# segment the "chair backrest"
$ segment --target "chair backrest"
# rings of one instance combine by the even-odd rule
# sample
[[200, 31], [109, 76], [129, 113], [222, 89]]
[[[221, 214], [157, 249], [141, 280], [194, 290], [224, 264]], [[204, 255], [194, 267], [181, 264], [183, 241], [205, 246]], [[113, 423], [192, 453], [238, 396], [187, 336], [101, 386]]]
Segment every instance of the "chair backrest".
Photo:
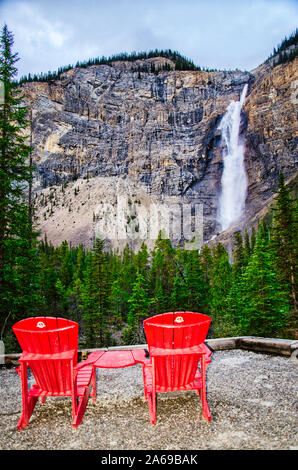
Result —
[[57, 354], [69, 351], [75, 351], [74, 358], [74, 365], [76, 365], [77, 359], [78, 337], [78, 323], [66, 319], [51, 317], [36, 317], [24, 319], [20, 321], [13, 326], [13, 330], [23, 351], [26, 352], [40, 355], [41, 359], [37, 361], [33, 361], [29, 364], [37, 383], [42, 390], [54, 393], [68, 393], [72, 386], [69, 360], [52, 360], [47, 356], [44, 360], [41, 355]]
[[155, 371], [155, 384], [166, 389], [176, 389], [191, 383], [194, 379], [197, 369], [200, 357], [196, 348], [205, 341], [210, 323], [211, 323], [211, 318], [204, 314], [193, 312], [170, 312], [158, 315], [144, 321], [144, 327], [149, 350], [150, 356], [154, 357]]

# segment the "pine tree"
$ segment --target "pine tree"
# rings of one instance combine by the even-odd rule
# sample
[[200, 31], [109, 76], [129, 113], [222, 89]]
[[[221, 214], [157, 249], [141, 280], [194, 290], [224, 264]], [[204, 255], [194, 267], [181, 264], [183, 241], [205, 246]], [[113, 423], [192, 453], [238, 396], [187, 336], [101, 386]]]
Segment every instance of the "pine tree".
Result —
[[151, 291], [155, 300], [153, 306], [154, 313], [161, 313], [167, 311], [168, 308], [171, 308], [171, 296], [177, 269], [175, 261], [175, 250], [172, 246], [170, 240], [162, 237], [162, 233], [160, 232], [152, 252], [151, 267], [149, 274], [150, 288]]
[[128, 300], [129, 306], [128, 320], [127, 320], [129, 327], [125, 332], [125, 336], [126, 342], [129, 342], [131, 344], [137, 343], [144, 342], [145, 339], [142, 334], [142, 322], [148, 315], [150, 305], [152, 301], [149, 296], [148, 291], [148, 286], [146, 281], [142, 274], [138, 273], [132, 287], [132, 294]]
[[120, 328], [124, 319], [122, 315], [122, 309], [124, 301], [124, 294], [120, 284], [119, 278], [115, 278], [112, 282], [111, 286], [109, 304], [110, 304], [112, 321], [116, 326], [116, 327]]
[[[153, 293], [152, 312], [154, 314], [159, 314], [165, 312], [167, 309], [166, 305], [168, 304], [168, 299], [165, 299], [165, 297], [162, 285], [161, 278], [157, 275], [154, 280], [154, 284], [152, 288], [151, 289], [152, 295]], [[150, 282], [152, 286], [152, 279]]]
[[233, 272], [231, 287], [227, 295], [227, 309], [222, 327], [222, 332], [221, 336], [239, 336], [248, 334], [244, 328], [244, 324], [243, 317], [245, 317], [245, 311], [247, 306], [246, 301], [245, 295], [248, 287], [245, 278], [244, 280], [245, 267], [243, 267], [238, 273]]
[[241, 328], [242, 322], [242, 318], [245, 307], [244, 292], [245, 294], [246, 285], [244, 279], [244, 273], [250, 257], [250, 243], [247, 229], [245, 232], [245, 239], [244, 243], [240, 232], [235, 234], [233, 257], [234, 257], [232, 269], [231, 286], [227, 296], [227, 311], [225, 317], [225, 323], [223, 331], [223, 336], [236, 336], [242, 334]]
[[75, 250], [75, 258], [72, 263], [72, 267], [69, 271], [73, 272], [71, 284], [67, 287], [67, 299], [69, 310], [70, 317], [75, 321], [81, 324], [82, 314], [82, 295], [83, 275], [85, 268], [85, 251], [81, 243]]
[[277, 265], [280, 279], [282, 284], [287, 287], [289, 302], [294, 318], [297, 314], [297, 248], [298, 244], [297, 233], [297, 206], [291, 197], [289, 189], [286, 187], [283, 174], [281, 173], [279, 178], [278, 191], [276, 199], [276, 205], [274, 209], [273, 228], [272, 230], [271, 243], [276, 255]]
[[147, 245], [143, 242], [139, 250], [135, 256], [135, 262], [136, 268], [140, 274], [141, 273], [145, 278], [147, 278], [149, 271], [149, 255], [147, 247]]
[[[117, 295], [121, 295], [121, 307], [120, 307], [123, 320], [125, 321], [127, 318], [129, 307], [128, 300], [132, 292], [132, 286], [135, 280], [136, 276], [135, 256], [133, 252], [127, 244], [124, 249], [122, 255], [121, 264], [119, 268], [118, 280], [119, 284], [119, 289]], [[120, 296], [119, 299], [120, 302]]]
[[251, 254], [251, 247], [250, 238], [247, 229], [245, 229], [244, 247], [244, 263], [246, 266], [248, 262]]
[[39, 256], [39, 263], [41, 271], [41, 289], [42, 295], [44, 299], [45, 304], [43, 310], [44, 315], [54, 316], [58, 316], [64, 314], [64, 307], [62, 307], [62, 303], [64, 304], [64, 300], [62, 302], [61, 294], [62, 294], [61, 283], [59, 279], [59, 273], [57, 265], [55, 252], [54, 248], [50, 254], [49, 250], [46, 254], [42, 250]]
[[210, 247], [207, 245], [203, 245], [202, 250], [201, 248], [200, 261], [202, 266], [203, 274], [205, 281], [208, 286], [210, 285], [210, 281], [212, 264], [212, 256]]
[[149, 274], [150, 290], [152, 293], [154, 300], [152, 307], [154, 314], [158, 314], [166, 311], [166, 307], [168, 300], [165, 294], [165, 289], [163, 280], [164, 278], [164, 259], [161, 251], [155, 248], [153, 251], [152, 256], [151, 266]]
[[205, 313], [208, 309], [208, 304], [209, 300], [208, 295], [208, 288], [203, 271], [200, 255], [197, 250], [180, 250], [179, 247], [176, 251], [177, 264], [180, 281], [180, 287], [175, 278], [173, 292], [177, 289], [177, 300], [179, 295], [179, 307], [177, 304], [178, 309], [194, 311]]
[[190, 294], [190, 289], [188, 283], [188, 279], [187, 279], [184, 266], [179, 266], [173, 280], [173, 285], [169, 300], [168, 309], [172, 311], [178, 311], [189, 310]]
[[98, 295], [98, 289], [97, 280], [94, 271], [93, 259], [92, 252], [89, 252], [86, 257], [86, 268], [84, 274], [84, 278], [81, 292], [82, 306], [82, 311], [83, 331], [85, 339], [85, 343], [87, 347], [94, 347], [98, 346], [98, 340], [101, 318], [101, 313], [99, 310], [97, 293]]
[[226, 317], [228, 312], [228, 295], [231, 287], [232, 275], [232, 269], [229, 260], [228, 254], [222, 244], [219, 243], [212, 251], [212, 261], [210, 285], [211, 287], [211, 310], [212, 324], [216, 336], [221, 335], [222, 328], [225, 328]]
[[254, 249], [247, 266], [243, 275], [244, 285], [242, 296], [242, 302], [243, 306], [241, 320], [241, 326], [242, 334], [247, 335], [272, 336], [274, 337], [279, 336], [283, 333], [288, 312], [288, 305], [285, 293], [284, 287], [280, 282], [276, 266], [275, 253], [270, 244], [265, 225], [261, 224], [258, 229]]
[[107, 346], [109, 341], [109, 332], [106, 326], [106, 323], [109, 310], [110, 287], [109, 278], [109, 274], [107, 270], [107, 261], [104, 252], [104, 241], [96, 239], [91, 252], [87, 254], [86, 261], [86, 269], [84, 275], [84, 281], [82, 287], [82, 306], [83, 310], [82, 317], [84, 324], [84, 331], [87, 345], [90, 347], [103, 346]]
[[175, 266], [175, 270], [173, 282], [172, 290], [170, 294], [169, 305], [168, 303], [169, 310], [174, 311], [183, 310], [187, 310], [188, 303], [189, 299], [189, 294], [187, 282], [185, 269], [187, 252], [183, 250], [178, 246], [175, 250], [174, 258]]
[[25, 133], [28, 127], [28, 123], [26, 119], [27, 109], [21, 104], [22, 98], [20, 91], [13, 84], [13, 78], [17, 72], [16, 63], [19, 59], [17, 53], [11, 53], [14, 42], [12, 33], [8, 30], [7, 25], [3, 26], [0, 41], [0, 80], [4, 89], [4, 98], [0, 105], [0, 306], [0, 326], [1, 336], [4, 332], [4, 327], [25, 316], [34, 315], [41, 304], [41, 299], [39, 289], [39, 278], [38, 265], [36, 261], [38, 255], [36, 241], [37, 234], [32, 229], [32, 207], [29, 208], [25, 193], [31, 184], [32, 176], [32, 168], [29, 162], [31, 147], [26, 144], [28, 137]]
[[255, 245], [256, 239], [256, 232], [255, 227], [252, 227], [251, 233], [251, 237], [250, 241], [251, 245], [251, 253], [253, 250]]
[[234, 260], [233, 265], [233, 270], [236, 271], [240, 271], [243, 266], [244, 266], [245, 260], [245, 255], [242, 236], [240, 232], [236, 232], [234, 236], [234, 247], [233, 256]]
[[59, 258], [59, 277], [66, 290], [71, 284], [73, 279], [73, 269], [74, 267], [72, 251], [69, 246], [67, 241], [64, 241], [58, 249], [57, 254]]

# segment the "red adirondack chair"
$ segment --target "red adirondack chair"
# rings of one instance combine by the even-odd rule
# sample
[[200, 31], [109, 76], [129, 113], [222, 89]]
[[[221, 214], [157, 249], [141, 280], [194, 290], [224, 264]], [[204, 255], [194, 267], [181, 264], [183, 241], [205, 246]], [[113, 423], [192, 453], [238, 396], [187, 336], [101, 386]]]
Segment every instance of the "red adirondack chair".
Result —
[[169, 312], [149, 318], [144, 321], [144, 327], [149, 350], [150, 359], [143, 366], [143, 373], [145, 397], [148, 402], [151, 422], [154, 425], [156, 421], [156, 393], [187, 390], [195, 390], [201, 398], [203, 417], [210, 422], [211, 418], [206, 396], [206, 369], [210, 359], [211, 351], [204, 343], [211, 320], [208, 316], [199, 313], [189, 312]]
[[[18, 424], [18, 430], [24, 429], [28, 424], [38, 398], [44, 403], [47, 397], [57, 397], [68, 396], [72, 398], [72, 410], [73, 426], [78, 427], [82, 420], [92, 387], [93, 403], [96, 397], [96, 384], [95, 369], [91, 366], [84, 366], [84, 362], [77, 364], [78, 333], [78, 324], [67, 319], [51, 317], [37, 317], [21, 320], [12, 327], [15, 334], [23, 351], [19, 360], [21, 366], [16, 369], [22, 380], [22, 414]], [[36, 382], [28, 391], [27, 372], [30, 367]]]

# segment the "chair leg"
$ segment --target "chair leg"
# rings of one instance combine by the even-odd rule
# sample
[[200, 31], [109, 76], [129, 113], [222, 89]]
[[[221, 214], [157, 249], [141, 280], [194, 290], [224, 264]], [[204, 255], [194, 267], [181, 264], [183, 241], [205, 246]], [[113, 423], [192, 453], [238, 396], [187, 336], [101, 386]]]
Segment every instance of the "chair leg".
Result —
[[201, 371], [202, 383], [202, 387], [200, 391], [200, 395], [202, 406], [203, 417], [209, 422], [211, 421], [211, 415], [207, 401], [206, 388], [206, 365], [204, 356], [203, 355], [201, 362]]
[[150, 416], [151, 424], [156, 424], [156, 394], [152, 392], [153, 393], [148, 394], [148, 398], [149, 412]]
[[19, 372], [21, 378], [22, 384], [22, 414], [20, 419], [17, 425], [18, 430], [24, 429], [29, 423], [30, 418], [34, 410], [36, 404], [38, 400], [38, 397], [32, 397], [28, 396], [27, 370], [26, 364], [22, 363], [21, 364]]
[[204, 418], [209, 422], [211, 421], [211, 415], [207, 401], [206, 394], [206, 388], [202, 389], [200, 396], [201, 397], [202, 409], [202, 413]]
[[28, 398], [27, 399], [27, 404], [25, 407], [25, 409], [23, 408], [22, 414], [17, 426], [18, 430], [21, 430], [25, 428], [29, 423], [30, 418], [32, 414], [36, 404], [38, 400], [38, 397], [30, 397]]
[[89, 385], [86, 388], [84, 394], [80, 399], [78, 405], [74, 411], [73, 409], [73, 426], [76, 428], [81, 424], [84, 414], [87, 404], [90, 394], [92, 384], [92, 380]]
[[97, 387], [96, 380], [96, 369], [97, 368], [93, 367], [92, 378], [92, 389], [93, 403], [95, 403], [96, 399], [96, 392], [97, 394], [96, 385]]

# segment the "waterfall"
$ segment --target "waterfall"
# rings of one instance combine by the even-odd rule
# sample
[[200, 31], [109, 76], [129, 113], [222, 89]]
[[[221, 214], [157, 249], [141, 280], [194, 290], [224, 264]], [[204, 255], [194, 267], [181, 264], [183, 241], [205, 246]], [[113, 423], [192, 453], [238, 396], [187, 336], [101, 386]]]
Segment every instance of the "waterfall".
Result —
[[247, 186], [247, 181], [244, 163], [244, 145], [239, 138], [239, 134], [241, 115], [241, 111], [247, 91], [248, 84], [245, 84], [241, 94], [240, 101], [232, 101], [229, 105], [224, 115], [218, 128], [221, 132], [222, 143], [224, 147], [223, 154], [223, 172], [221, 182], [221, 192], [219, 200], [218, 221], [220, 223], [222, 231], [226, 229], [235, 221], [240, 218], [243, 212], [245, 205]]

